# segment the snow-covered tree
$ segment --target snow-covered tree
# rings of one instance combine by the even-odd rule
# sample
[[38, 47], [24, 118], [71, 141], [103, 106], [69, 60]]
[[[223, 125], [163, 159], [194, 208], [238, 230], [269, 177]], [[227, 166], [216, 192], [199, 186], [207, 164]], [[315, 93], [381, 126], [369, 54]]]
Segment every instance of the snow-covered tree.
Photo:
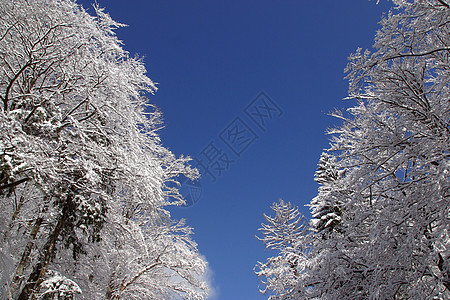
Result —
[[[328, 240], [317, 240], [314, 244], [314, 264], [311, 268], [309, 281], [314, 283], [316, 294], [323, 298], [356, 299], [378, 298], [424, 299], [450, 297], [450, 241], [448, 233], [450, 228], [450, 193], [449, 160], [450, 144], [449, 59], [450, 5], [444, 1], [395, 1], [398, 11], [392, 12], [381, 22], [382, 28], [376, 35], [374, 53], [359, 51], [351, 57], [347, 70], [350, 83], [349, 98], [357, 100], [358, 104], [349, 110], [349, 116], [335, 115], [344, 119], [344, 125], [329, 132], [335, 134], [330, 150], [336, 155], [340, 168], [345, 168], [345, 175], [329, 187], [330, 191], [345, 194], [341, 201], [340, 232], [335, 232], [328, 236]], [[313, 212], [317, 205], [313, 203]]]
[[[206, 265], [190, 238], [191, 229], [182, 223], [173, 221], [164, 207], [173, 204], [183, 204], [183, 198], [171, 184], [181, 174], [189, 178], [197, 178], [198, 172], [188, 166], [189, 157], [177, 158], [161, 144], [157, 131], [161, 124], [160, 112], [148, 102], [146, 95], [155, 91], [157, 86], [146, 76], [145, 67], [139, 58], [130, 58], [113, 31], [120, 25], [101, 9], [95, 7], [96, 16], [92, 16], [72, 0], [1, 1], [0, 10], [0, 249], [2, 262], [7, 268], [1, 271], [2, 294], [11, 299], [20, 299], [58, 297], [83, 297], [87, 299], [119, 298], [123, 293], [130, 293], [131, 287], [147, 297], [161, 293], [161, 298], [173, 296], [173, 292], [178, 292], [186, 297], [201, 299], [206, 295], [207, 288], [201, 277]], [[110, 274], [86, 273], [88, 269], [95, 270], [114, 263], [114, 253], [121, 253], [120, 263], [141, 258], [140, 271], [135, 268], [122, 268], [119, 275], [113, 268], [103, 269]], [[160, 276], [141, 271], [161, 261]], [[144, 241], [133, 252], [128, 253], [138, 237]], [[184, 262], [187, 256], [193, 263]], [[95, 284], [97, 289], [88, 289]], [[139, 237], [129, 235], [135, 232]]]
[[269, 295], [269, 299], [290, 299], [298, 297], [300, 293], [297, 288], [297, 282], [301, 274], [305, 272], [307, 267], [308, 253], [310, 250], [310, 235], [306, 218], [299, 212], [298, 208], [294, 206], [289, 202], [285, 203], [281, 198], [278, 203], [274, 203], [271, 208], [276, 215], [273, 217], [263, 214], [266, 221], [259, 230], [263, 236], [257, 238], [265, 243], [266, 248], [277, 255], [269, 257], [265, 263], [258, 262], [254, 272], [260, 277], [264, 287], [260, 292]]
[[321, 185], [318, 195], [311, 203], [313, 218], [311, 225], [314, 230], [306, 270], [298, 275], [297, 290], [304, 293], [292, 299], [312, 298], [317, 299], [450, 299], [450, 152], [450, 3], [445, 0], [395, 0], [396, 8], [386, 15], [376, 36], [373, 53], [359, 50], [352, 55], [346, 71], [350, 82], [349, 95], [356, 103], [347, 113], [335, 112], [335, 116], [344, 120], [342, 125], [328, 132], [333, 135], [327, 157], [322, 156], [316, 178]]
[[335, 188], [344, 176], [346, 170], [340, 170], [337, 161], [336, 157], [324, 151], [321, 156], [319, 161], [317, 170], [315, 174], [315, 181], [322, 185], [319, 188], [319, 194], [311, 201], [312, 213], [313, 218], [311, 224], [314, 231], [319, 232], [326, 237], [325, 232], [340, 230], [338, 225], [340, 222], [343, 208], [342, 204], [345, 200], [347, 194], [352, 192]]

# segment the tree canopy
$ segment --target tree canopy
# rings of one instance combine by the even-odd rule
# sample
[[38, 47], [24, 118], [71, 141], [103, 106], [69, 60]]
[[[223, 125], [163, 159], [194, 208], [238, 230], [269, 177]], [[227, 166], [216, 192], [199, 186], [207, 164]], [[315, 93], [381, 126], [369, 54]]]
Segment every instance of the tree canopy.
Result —
[[165, 205], [183, 205], [184, 201], [176, 187], [177, 176], [182, 175], [192, 179], [198, 177], [198, 171], [189, 166], [187, 157], [176, 157], [161, 144], [158, 133], [161, 123], [161, 112], [150, 103], [147, 97], [156, 91], [156, 86], [147, 76], [142, 59], [130, 57], [113, 31], [121, 26], [99, 7], [95, 7], [95, 17], [89, 14], [73, 0], [2, 1], [0, 12], [0, 223], [1, 296], [8, 299], [71, 299], [75, 294], [84, 299], [115, 299], [170, 298], [177, 294], [183, 298], [202, 299], [206, 296], [208, 287], [202, 276], [207, 266], [191, 238], [191, 229], [181, 221], [172, 220]]
[[322, 155], [315, 178], [320, 185], [318, 195], [310, 202], [313, 218], [310, 224], [309, 240], [312, 249], [307, 256], [307, 267], [299, 270], [296, 277], [297, 296], [282, 298], [357, 299], [446, 299], [450, 297], [450, 127], [450, 79], [450, 4], [444, 0], [416, 1], [396, 0], [394, 9], [381, 20], [381, 28], [376, 34], [373, 52], [359, 50], [351, 55], [346, 70], [349, 83], [349, 99], [356, 102], [347, 112], [335, 111], [333, 115], [343, 120], [343, 124], [329, 131], [332, 137], [329, 149]]

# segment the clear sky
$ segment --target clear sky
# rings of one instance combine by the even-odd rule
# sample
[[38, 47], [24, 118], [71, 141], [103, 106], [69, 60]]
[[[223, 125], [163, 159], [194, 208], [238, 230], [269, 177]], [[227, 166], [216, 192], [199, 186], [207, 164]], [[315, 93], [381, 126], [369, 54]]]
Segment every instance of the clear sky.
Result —
[[[343, 79], [348, 56], [358, 48], [370, 48], [381, 16], [392, 5], [386, 0], [377, 1], [359, 0], [294, 0], [278, 1], [258, 0], [202, 1], [170, 0], [96, 0], [115, 20], [130, 25], [117, 31], [127, 50], [144, 57], [149, 77], [159, 84], [159, 90], [150, 100], [164, 112], [165, 128], [160, 132], [164, 145], [178, 155], [183, 154], [195, 157], [202, 163], [201, 197], [191, 198], [198, 202], [188, 207], [170, 209], [174, 218], [185, 218], [195, 230], [194, 238], [199, 245], [199, 249], [209, 262], [215, 294], [211, 299], [266, 299], [258, 293], [259, 281], [253, 271], [256, 261], [263, 260], [269, 254], [255, 237], [263, 219], [263, 213], [270, 213], [270, 205], [279, 198], [293, 202], [309, 217], [309, 211], [305, 206], [315, 195], [318, 187], [312, 179], [322, 150], [328, 146], [328, 138], [323, 131], [340, 123], [326, 114], [335, 108], [347, 107], [353, 103], [341, 100], [346, 96], [348, 83]], [[86, 7], [94, 1], [78, 1]]]

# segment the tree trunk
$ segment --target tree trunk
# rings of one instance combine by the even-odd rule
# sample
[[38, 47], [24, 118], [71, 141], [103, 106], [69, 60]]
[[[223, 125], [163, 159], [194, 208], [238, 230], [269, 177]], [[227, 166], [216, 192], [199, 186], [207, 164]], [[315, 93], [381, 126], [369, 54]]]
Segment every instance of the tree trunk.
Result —
[[28, 242], [22, 255], [22, 257], [18, 265], [14, 276], [10, 286], [10, 295], [14, 295], [16, 291], [22, 283], [23, 277], [22, 279], [23, 271], [29, 260], [29, 257], [32, 249], [34, 245], [34, 241], [36, 237], [42, 223], [43, 220], [40, 216], [35, 222], [31, 231], [30, 236], [30, 241]]
[[32, 294], [38, 292], [41, 284], [47, 271], [48, 266], [52, 260], [55, 254], [55, 250], [57, 241], [61, 233], [64, 224], [68, 218], [69, 210], [69, 204], [71, 201], [72, 196], [69, 195], [65, 203], [61, 214], [58, 219], [58, 221], [53, 231], [50, 235], [41, 253], [42, 253], [38, 263], [34, 267], [32, 272], [29, 277], [25, 286], [22, 290], [17, 300], [28, 300]]
[[446, 290], [450, 291], [450, 270], [448, 269], [448, 265], [446, 264], [444, 259], [443, 256], [439, 253], [438, 252], [438, 256], [439, 260], [438, 263], [438, 267], [442, 274], [442, 279], [444, 286], [448, 289]]

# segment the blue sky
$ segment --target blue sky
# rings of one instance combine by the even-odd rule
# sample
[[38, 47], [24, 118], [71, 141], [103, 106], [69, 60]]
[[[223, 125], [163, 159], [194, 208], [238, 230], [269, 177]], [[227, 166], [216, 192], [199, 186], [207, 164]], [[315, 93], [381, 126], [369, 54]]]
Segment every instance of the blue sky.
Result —
[[[194, 157], [206, 164], [210, 158], [209, 171], [201, 181], [201, 196], [197, 203], [188, 207], [170, 209], [174, 218], [185, 218], [195, 230], [195, 237], [200, 251], [209, 261], [215, 295], [212, 299], [266, 299], [258, 293], [259, 281], [252, 271], [256, 262], [263, 259], [269, 254], [255, 237], [263, 219], [263, 213], [270, 213], [270, 205], [280, 197], [295, 204], [309, 217], [309, 211], [305, 206], [315, 195], [318, 187], [312, 179], [322, 150], [328, 146], [328, 138], [323, 131], [340, 123], [326, 114], [335, 108], [347, 107], [353, 103], [343, 101], [347, 91], [347, 83], [343, 78], [348, 56], [358, 48], [370, 48], [381, 16], [392, 5], [386, 0], [377, 1], [354, 0], [324, 0], [320, 1], [292, 0], [281, 1], [255, 0], [208, 1], [96, 0], [115, 20], [130, 25], [116, 32], [128, 51], [143, 56], [150, 78], [159, 84], [159, 91], [150, 100], [164, 112], [165, 128], [160, 132], [164, 145], [178, 155], [183, 154]], [[78, 1], [86, 7], [93, 1]], [[219, 162], [222, 169], [213, 166]]]

